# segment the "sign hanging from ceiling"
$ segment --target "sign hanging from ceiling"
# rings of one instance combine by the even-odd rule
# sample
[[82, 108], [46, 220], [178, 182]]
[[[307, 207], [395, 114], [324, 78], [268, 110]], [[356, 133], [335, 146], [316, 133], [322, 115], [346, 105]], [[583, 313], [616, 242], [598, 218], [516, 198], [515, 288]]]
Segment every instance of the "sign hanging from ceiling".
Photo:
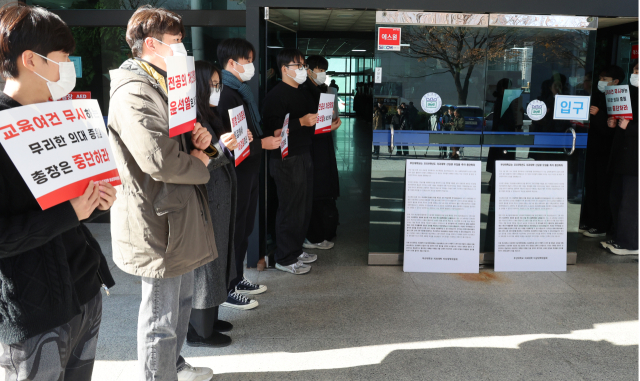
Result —
[[378, 27], [378, 50], [400, 51], [401, 33], [401, 28]]

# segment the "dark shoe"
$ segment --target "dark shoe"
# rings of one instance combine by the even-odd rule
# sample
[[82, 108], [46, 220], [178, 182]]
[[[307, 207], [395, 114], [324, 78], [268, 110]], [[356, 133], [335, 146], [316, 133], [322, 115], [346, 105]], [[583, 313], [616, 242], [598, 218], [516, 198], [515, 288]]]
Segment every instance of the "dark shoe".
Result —
[[638, 255], [638, 250], [628, 249], [624, 248], [617, 244], [618, 243], [612, 242], [614, 243], [610, 244], [607, 250], [613, 254], [618, 255]]
[[203, 338], [197, 334], [194, 328], [190, 323], [187, 335], [187, 345], [194, 347], [225, 347], [231, 344], [232, 340], [229, 336], [214, 331], [212, 335], [207, 338]]
[[585, 233], [583, 232], [587, 231], [591, 229], [586, 225], [580, 225], [579, 228], [579, 233]]
[[234, 290], [228, 294], [227, 301], [220, 306], [227, 307], [242, 310], [249, 310], [258, 307], [259, 304], [257, 300], [249, 299]]
[[596, 237], [602, 237], [606, 236], [606, 231], [602, 231], [595, 228], [592, 228], [582, 233], [584, 236], [589, 237], [595, 238]]
[[216, 320], [216, 321], [213, 326], [213, 329], [218, 332], [222, 333], [231, 331], [233, 328], [233, 324], [226, 321], [220, 320]]

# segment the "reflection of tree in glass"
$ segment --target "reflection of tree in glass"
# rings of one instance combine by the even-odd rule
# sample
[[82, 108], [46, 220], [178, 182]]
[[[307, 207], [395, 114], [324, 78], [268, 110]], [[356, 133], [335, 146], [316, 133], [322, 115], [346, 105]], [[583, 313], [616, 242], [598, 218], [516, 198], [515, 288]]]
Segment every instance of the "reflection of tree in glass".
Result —
[[486, 60], [508, 59], [518, 59], [521, 53], [513, 47], [529, 45], [533, 45], [537, 58], [534, 62], [545, 61], [558, 61], [572, 66], [576, 63], [584, 69], [587, 64], [587, 51], [589, 32], [585, 30], [563, 30], [541, 29], [523, 33], [524, 28], [478, 28], [435, 26], [411, 26], [403, 27], [402, 42], [409, 45], [409, 49], [403, 49], [398, 55], [415, 58], [426, 62], [431, 73], [426, 76], [448, 73], [452, 75], [458, 95], [458, 104], [467, 104], [467, 98], [471, 76], [476, 66], [484, 67]]

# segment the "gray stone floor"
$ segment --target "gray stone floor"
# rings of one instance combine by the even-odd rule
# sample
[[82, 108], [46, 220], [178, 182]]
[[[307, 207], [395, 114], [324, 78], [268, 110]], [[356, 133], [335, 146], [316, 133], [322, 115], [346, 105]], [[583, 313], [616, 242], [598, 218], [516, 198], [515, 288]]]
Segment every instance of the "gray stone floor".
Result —
[[[295, 276], [274, 270], [263, 272], [248, 270], [247, 275], [251, 280], [268, 286], [269, 291], [257, 297], [261, 306], [251, 311], [221, 310], [221, 318], [234, 324], [233, 345], [222, 349], [184, 348], [183, 353], [191, 364], [214, 368], [215, 380], [638, 380], [638, 257], [615, 257], [598, 248], [597, 240], [580, 239], [579, 264], [568, 268], [567, 272], [529, 273], [495, 273], [490, 268], [473, 275], [404, 273], [401, 267], [367, 267], [369, 210], [369, 187], [365, 183], [370, 171], [370, 147], [358, 143], [366, 133], [350, 122], [337, 137], [342, 194], [339, 203], [342, 224], [333, 250], [316, 252], [320, 258], [309, 275]], [[104, 312], [93, 380], [108, 381], [133, 381], [136, 357], [136, 325], [140, 294], [140, 281], [112, 266], [118, 284], [104, 300]], [[108, 224], [91, 224], [91, 228], [110, 261], [111, 248]]]

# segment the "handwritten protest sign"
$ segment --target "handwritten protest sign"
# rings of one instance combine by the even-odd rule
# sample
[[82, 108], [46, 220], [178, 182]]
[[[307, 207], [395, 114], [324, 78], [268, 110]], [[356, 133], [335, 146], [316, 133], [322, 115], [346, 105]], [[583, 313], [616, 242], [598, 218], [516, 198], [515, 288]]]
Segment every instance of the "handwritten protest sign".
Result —
[[238, 147], [234, 150], [235, 164], [237, 166], [250, 154], [250, 150], [248, 136], [248, 126], [244, 109], [242, 105], [235, 108], [228, 110], [232, 128], [232, 131], [237, 139]]
[[621, 85], [619, 86], [607, 86], [605, 90], [607, 113], [609, 116], [618, 119], [627, 119], [632, 120], [633, 118], [631, 102], [629, 95], [629, 85]]
[[333, 94], [321, 94], [319, 103], [317, 121], [316, 125], [315, 134], [327, 133], [331, 131], [331, 124], [333, 117], [333, 111], [335, 95]]
[[289, 143], [288, 139], [289, 117], [290, 113], [285, 116], [285, 119], [281, 133], [281, 141], [280, 145], [281, 155], [283, 159], [288, 155], [288, 147]]
[[0, 112], [0, 142], [43, 210], [82, 195], [85, 191], [90, 181], [107, 181], [115, 186], [120, 184], [120, 179], [109, 142], [102, 114], [97, 100], [69, 100], [71, 101], [49, 102], [8, 109]]
[[167, 84], [169, 107], [169, 136], [174, 137], [186, 132], [192, 131], [196, 122], [196, 80], [194, 58], [182, 56], [171, 56], [166, 58], [167, 68]]

